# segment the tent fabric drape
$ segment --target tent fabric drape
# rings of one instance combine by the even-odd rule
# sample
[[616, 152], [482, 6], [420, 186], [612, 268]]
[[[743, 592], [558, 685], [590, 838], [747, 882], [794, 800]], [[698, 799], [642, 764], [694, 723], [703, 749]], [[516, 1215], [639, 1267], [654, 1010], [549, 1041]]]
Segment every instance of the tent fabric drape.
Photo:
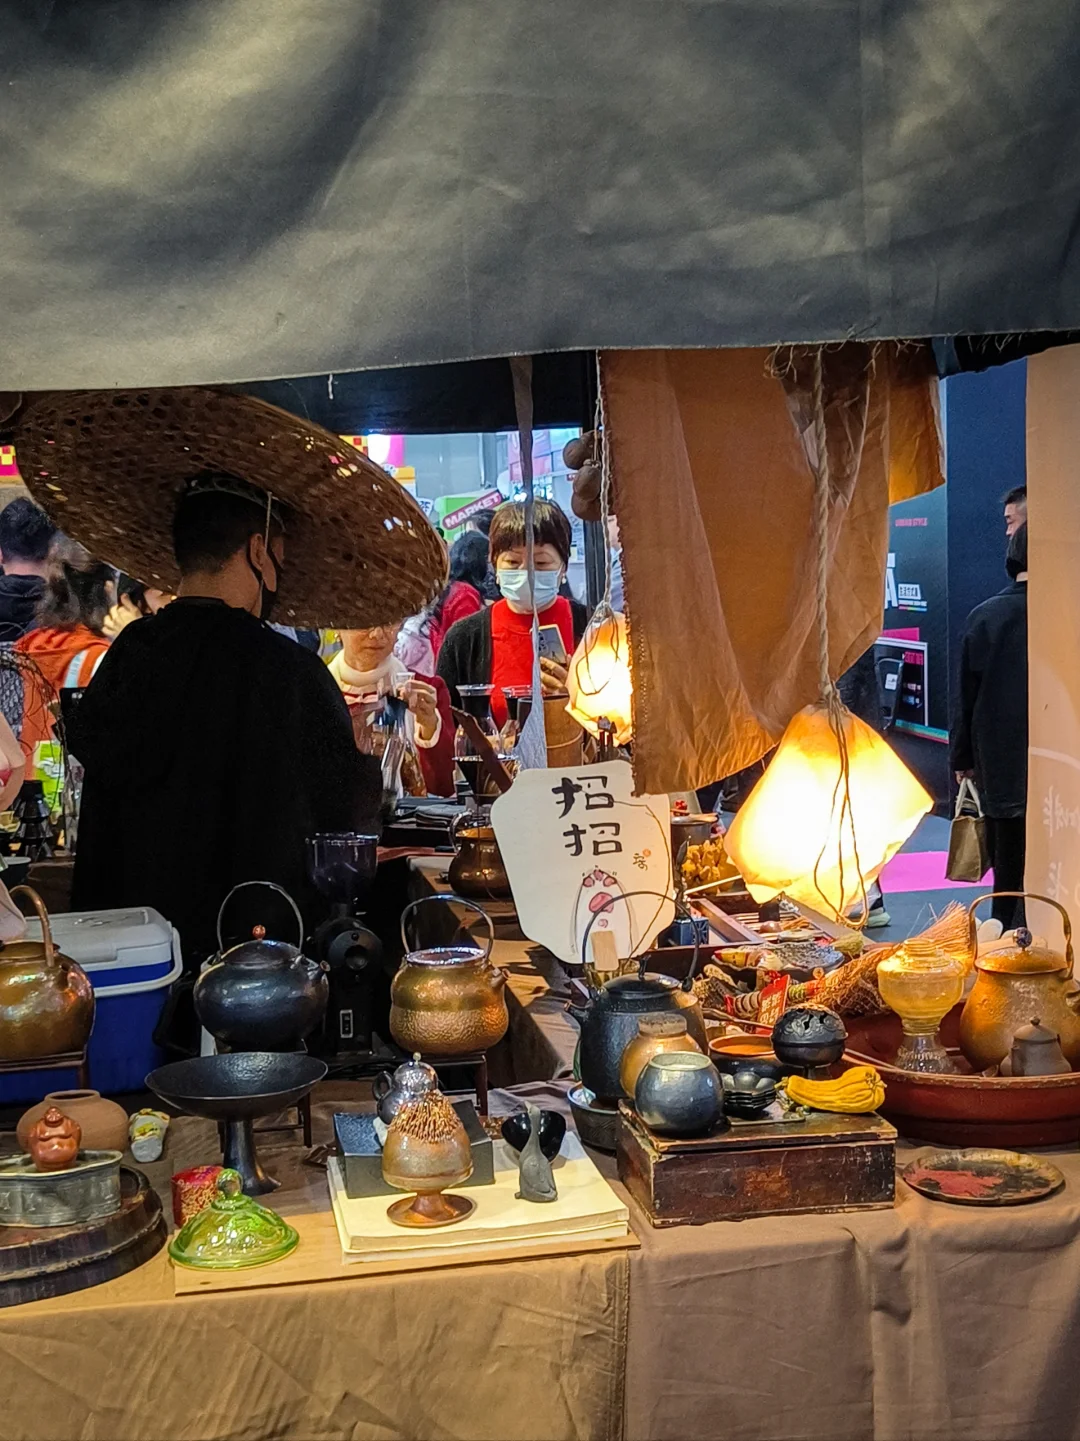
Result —
[[[817, 698], [816, 543], [813, 531], [813, 478], [806, 448], [808, 352], [776, 353], [761, 350], [605, 352], [602, 361], [618, 521], [624, 547], [624, 581], [634, 681], [634, 778], [639, 794], [694, 789], [746, 767], [773, 748], [792, 714]], [[837, 677], [873, 643], [880, 630], [886, 561], [888, 504], [942, 484], [941, 433], [929, 347], [850, 344], [824, 353], [825, 415], [833, 480], [828, 529], [830, 670]]]
[[0, 388], [28, 390], [232, 382], [568, 349], [771, 345], [783, 341], [1066, 330], [1080, 325], [1080, 248], [1075, 244], [1080, 171], [1080, 7], [1050, 0], [608, 0], [304, 0], [120, 0], [105, 7], [80, 0], [0, 0], [4, 84], [0, 89], [0, 312], [4, 317]]

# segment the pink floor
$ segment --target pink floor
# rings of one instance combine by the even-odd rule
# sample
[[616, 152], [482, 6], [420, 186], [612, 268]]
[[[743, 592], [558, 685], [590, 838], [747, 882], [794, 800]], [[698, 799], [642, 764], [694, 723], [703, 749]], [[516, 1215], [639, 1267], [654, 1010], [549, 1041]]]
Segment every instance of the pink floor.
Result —
[[884, 893], [931, 891], [951, 889], [969, 890], [975, 888], [968, 884], [949, 881], [945, 875], [947, 851], [913, 851], [899, 853], [885, 867], [880, 878]]

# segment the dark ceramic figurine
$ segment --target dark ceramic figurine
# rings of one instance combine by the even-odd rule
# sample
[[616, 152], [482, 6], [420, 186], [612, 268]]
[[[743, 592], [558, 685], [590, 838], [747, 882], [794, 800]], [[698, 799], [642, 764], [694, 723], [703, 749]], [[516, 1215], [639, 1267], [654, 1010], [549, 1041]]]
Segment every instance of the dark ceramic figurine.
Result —
[[540, 1130], [541, 1114], [539, 1108], [531, 1103], [527, 1103], [530, 1131], [529, 1138], [520, 1154], [519, 1163], [519, 1189], [515, 1198], [533, 1202], [553, 1202], [558, 1196], [551, 1163], [544, 1154], [540, 1142]]

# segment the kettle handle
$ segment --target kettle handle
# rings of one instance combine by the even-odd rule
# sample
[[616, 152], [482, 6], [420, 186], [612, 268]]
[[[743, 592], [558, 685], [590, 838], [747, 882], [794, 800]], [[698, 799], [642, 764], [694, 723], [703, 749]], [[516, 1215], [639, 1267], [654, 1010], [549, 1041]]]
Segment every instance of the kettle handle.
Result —
[[41, 924], [46, 961], [51, 968], [56, 962], [56, 953], [52, 935], [48, 912], [41, 897], [38, 892], [27, 884], [21, 884], [12, 888], [10, 894], [12, 898], [21, 894], [25, 894], [29, 898]]
[[[588, 957], [587, 946], [588, 938], [594, 924], [601, 914], [605, 914], [616, 901], [642, 896], [651, 896], [665, 901], [671, 900], [678, 911], [684, 912], [684, 918], [691, 920], [694, 939], [694, 950], [688, 974], [681, 984], [681, 989], [690, 992], [697, 969], [700, 952], [700, 939], [697, 926], [693, 924], [696, 919], [685, 903], [676, 897], [652, 890], [644, 889], [619, 894], [611, 898], [607, 904], [591, 915], [582, 938], [582, 964], [586, 966]], [[639, 976], [644, 974], [644, 955], [639, 966]]]
[[218, 945], [218, 957], [222, 955], [224, 948], [221, 928], [222, 920], [227, 904], [238, 891], [245, 888], [258, 886], [273, 890], [285, 897], [293, 911], [297, 921], [299, 933], [298, 948], [302, 951], [304, 944], [304, 923], [297, 904], [290, 894], [281, 886], [274, 882], [259, 880], [239, 882], [231, 889], [222, 902], [217, 917], [216, 930]]
[[401, 916], [401, 936], [404, 949], [407, 954], [411, 949], [406, 930], [406, 919], [413, 910], [424, 904], [434, 902], [455, 903], [469, 907], [482, 917], [488, 927], [488, 945], [484, 957], [485, 961], [489, 960], [494, 943], [494, 926], [491, 918], [485, 910], [474, 902], [452, 893], [442, 893], [434, 895], [424, 896], [409, 903], [404, 909]]
[[976, 909], [983, 901], [997, 897], [1033, 899], [1051, 906], [1059, 912], [1062, 920], [1065, 943], [1065, 955], [1068, 972], [1072, 973], [1074, 962], [1071, 921], [1065, 908], [1057, 901], [1049, 897], [1035, 893], [1008, 891], [1000, 892], [996, 891], [983, 894], [971, 902], [968, 909], [969, 921], [969, 931], [973, 952], [973, 961], [977, 951], [977, 924], [975, 916]]

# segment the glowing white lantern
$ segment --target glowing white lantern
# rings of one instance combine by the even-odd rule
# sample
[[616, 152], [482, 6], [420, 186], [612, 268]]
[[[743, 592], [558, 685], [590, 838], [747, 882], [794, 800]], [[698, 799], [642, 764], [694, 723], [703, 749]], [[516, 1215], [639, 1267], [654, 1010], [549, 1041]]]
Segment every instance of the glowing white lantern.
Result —
[[[725, 849], [742, 874], [752, 896], [761, 903], [782, 893], [816, 909], [841, 916], [862, 899], [863, 886], [874, 880], [932, 806], [932, 799], [879, 733], [838, 705], [830, 717], [830, 708], [820, 704], [801, 710], [789, 723], [774, 758], [738, 813], [725, 839]], [[846, 747], [847, 780], [845, 785], [844, 754], [833, 724], [839, 724]]]

